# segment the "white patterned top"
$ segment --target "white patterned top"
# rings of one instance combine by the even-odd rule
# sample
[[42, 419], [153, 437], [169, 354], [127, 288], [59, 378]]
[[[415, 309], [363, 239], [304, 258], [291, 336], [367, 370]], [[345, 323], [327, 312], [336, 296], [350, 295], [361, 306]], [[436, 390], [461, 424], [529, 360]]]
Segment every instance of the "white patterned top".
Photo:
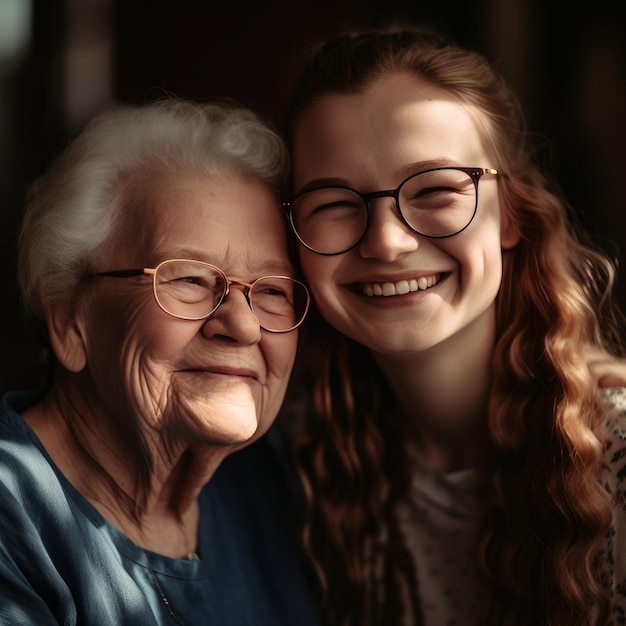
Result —
[[[483, 626], [489, 605], [488, 591], [483, 587], [475, 562], [475, 549], [483, 514], [476, 475], [473, 470], [464, 470], [447, 474], [442, 473], [418, 459], [415, 464], [411, 496], [400, 511], [401, 525], [409, 548], [417, 565], [419, 591], [427, 626]], [[611, 494], [613, 505], [613, 522], [596, 562], [600, 578], [610, 591], [612, 599], [612, 622], [605, 626], [616, 626], [626, 624], [626, 388], [601, 389], [601, 398], [606, 404], [606, 419], [601, 438], [605, 443], [605, 454], [600, 479], [607, 492]]]

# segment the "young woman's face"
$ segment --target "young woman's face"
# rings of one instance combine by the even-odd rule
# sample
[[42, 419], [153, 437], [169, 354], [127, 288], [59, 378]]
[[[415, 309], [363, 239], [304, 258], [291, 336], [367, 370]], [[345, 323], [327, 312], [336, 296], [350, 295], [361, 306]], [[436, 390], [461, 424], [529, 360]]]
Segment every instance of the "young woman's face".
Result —
[[[449, 238], [429, 238], [415, 233], [400, 220], [392, 197], [382, 197], [371, 200], [369, 228], [360, 243], [346, 253], [326, 257], [299, 246], [303, 269], [320, 312], [332, 326], [377, 353], [394, 354], [424, 351], [477, 323], [493, 323], [490, 313], [502, 278], [502, 247], [512, 247], [518, 240], [501, 222], [497, 177], [488, 174], [479, 180], [477, 213], [467, 229]], [[484, 148], [471, 111], [434, 86], [409, 74], [394, 74], [377, 82], [359, 95], [331, 95], [309, 106], [297, 121], [294, 137], [294, 192], [332, 185], [344, 185], [363, 193], [394, 189], [408, 176], [427, 169], [446, 166], [498, 168]], [[407, 286], [418, 289], [405, 294]]]

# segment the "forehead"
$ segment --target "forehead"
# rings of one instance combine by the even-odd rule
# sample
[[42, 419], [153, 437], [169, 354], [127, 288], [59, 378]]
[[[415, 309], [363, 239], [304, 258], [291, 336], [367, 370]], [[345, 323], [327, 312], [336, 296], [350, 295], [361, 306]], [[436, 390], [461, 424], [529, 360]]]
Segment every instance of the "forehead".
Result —
[[180, 256], [222, 264], [226, 270], [239, 264], [253, 266], [268, 266], [274, 264], [284, 267], [290, 267], [287, 252], [286, 231], [278, 200], [265, 184], [255, 179], [226, 173], [209, 176], [185, 176], [157, 181], [131, 208], [129, 229], [130, 246], [143, 264]]
[[359, 94], [329, 95], [314, 103], [304, 110], [294, 129], [294, 173], [297, 185], [310, 177], [331, 177], [336, 175], [349, 176], [355, 170], [369, 170], [373, 172], [387, 172], [413, 162], [445, 161], [468, 166], [488, 166], [475, 110], [454, 98], [444, 90], [418, 77], [402, 73], [381, 78]]

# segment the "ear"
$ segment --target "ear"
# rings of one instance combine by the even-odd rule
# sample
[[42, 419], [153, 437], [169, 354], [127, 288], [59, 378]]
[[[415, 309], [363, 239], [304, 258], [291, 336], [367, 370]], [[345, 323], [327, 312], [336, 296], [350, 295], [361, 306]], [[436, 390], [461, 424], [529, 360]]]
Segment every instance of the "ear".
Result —
[[507, 209], [503, 207], [500, 214], [501, 215], [500, 234], [500, 242], [501, 248], [506, 250], [514, 248], [519, 243], [521, 236], [516, 224], [514, 224]]
[[63, 367], [72, 372], [79, 372], [86, 366], [86, 352], [82, 334], [78, 325], [78, 321], [67, 306], [57, 306], [46, 313], [46, 320], [50, 343], [57, 359]]

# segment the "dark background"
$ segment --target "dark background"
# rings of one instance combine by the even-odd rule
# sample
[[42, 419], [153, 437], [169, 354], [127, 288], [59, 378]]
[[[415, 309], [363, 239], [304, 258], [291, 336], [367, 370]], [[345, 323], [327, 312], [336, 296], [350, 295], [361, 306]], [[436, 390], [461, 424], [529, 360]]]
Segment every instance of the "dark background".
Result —
[[[201, 0], [0, 0], [0, 265], [2, 340], [0, 344], [0, 391], [38, 384], [42, 354], [34, 336], [21, 320], [19, 297], [15, 284], [15, 240], [27, 184], [44, 169], [61, 147], [89, 118], [115, 102], [142, 102], [169, 93], [199, 99], [227, 96], [238, 99], [278, 124], [307, 46], [322, 37], [354, 27], [387, 25], [397, 20], [441, 29], [463, 44], [482, 52], [499, 68], [524, 104], [530, 130], [545, 139], [545, 159], [557, 174], [564, 191], [585, 224], [615, 256], [626, 244], [626, 216], [623, 199], [626, 177], [626, 24], [617, 3], [590, 2], [575, 10], [573, 3], [547, 0], [411, 0], [317, 0], [213, 1]], [[5, 45], [16, 32], [12, 25], [16, 7], [26, 11], [24, 38], [12, 48]], [[620, 301], [626, 307], [626, 276], [617, 284]]]

